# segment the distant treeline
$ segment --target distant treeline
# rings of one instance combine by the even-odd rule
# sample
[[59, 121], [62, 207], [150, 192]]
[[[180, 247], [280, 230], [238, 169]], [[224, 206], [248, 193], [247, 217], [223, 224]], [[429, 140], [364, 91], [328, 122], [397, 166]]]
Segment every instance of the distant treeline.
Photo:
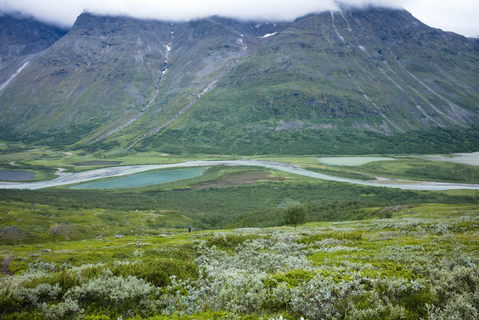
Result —
[[471, 196], [448, 195], [442, 192], [414, 191], [386, 188], [362, 186], [335, 182], [317, 183], [293, 182], [295, 183], [268, 183], [249, 186], [241, 186], [184, 191], [169, 191], [138, 194], [75, 190], [0, 190], [0, 200], [51, 205], [60, 209], [109, 209], [125, 211], [144, 210], [174, 210], [195, 220], [200, 228], [249, 227], [265, 227], [283, 225], [283, 220], [281, 215], [283, 208], [292, 203], [304, 203], [308, 208], [306, 221], [328, 221], [355, 220], [368, 218], [375, 213], [367, 208], [424, 203], [479, 203], [479, 194]]
[[[309, 155], [313, 154], [340, 155], [385, 154], [424, 154], [466, 152], [474, 152], [479, 150], [479, 125], [461, 129], [433, 128], [389, 135], [371, 131], [352, 128], [314, 130], [310, 129], [300, 130], [283, 130], [279, 131], [269, 128], [253, 130], [224, 126], [220, 131], [214, 126], [200, 126], [191, 125], [182, 129], [166, 129], [157, 135], [146, 138], [142, 142], [135, 145], [134, 149], [141, 152], [155, 150], [173, 154], [225, 154], [248, 155], [262, 154], [275, 155]], [[72, 145], [77, 142], [79, 138], [90, 132], [94, 125], [71, 127], [63, 131], [32, 133], [21, 136], [14, 134], [12, 129], [4, 125], [0, 127], [0, 134], [4, 141], [46, 145], [58, 149], [63, 149]], [[107, 139], [88, 146], [89, 150], [95, 151], [99, 150], [110, 151], [121, 147], [118, 141]], [[76, 144], [74, 148], [83, 148], [82, 144]]]
[[158, 136], [153, 136], [144, 140], [141, 144], [135, 146], [136, 151], [148, 151], [152, 149], [174, 154], [196, 153], [201, 154], [237, 154], [246, 155], [263, 154], [306, 155], [313, 154], [342, 155], [383, 154], [426, 154], [464, 152], [474, 152], [479, 150], [479, 126], [460, 130], [441, 128], [434, 128], [418, 131], [409, 131], [403, 134], [386, 135], [370, 131], [364, 131], [353, 129], [301, 130], [287, 130], [277, 131], [270, 129], [266, 129], [254, 131], [222, 130], [215, 130], [199, 127], [188, 127], [176, 130], [167, 129]]

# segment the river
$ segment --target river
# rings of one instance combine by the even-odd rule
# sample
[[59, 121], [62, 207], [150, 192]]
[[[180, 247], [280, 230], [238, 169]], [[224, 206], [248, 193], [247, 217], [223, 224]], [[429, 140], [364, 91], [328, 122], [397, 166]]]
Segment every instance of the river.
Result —
[[479, 184], [445, 183], [447, 182], [421, 182], [381, 178], [374, 181], [368, 181], [356, 180], [331, 176], [306, 170], [293, 165], [276, 162], [248, 160], [231, 160], [227, 161], [188, 161], [174, 164], [158, 165], [143, 165], [112, 167], [99, 169], [77, 173], [62, 173], [60, 177], [52, 180], [46, 181], [28, 183], [10, 182], [0, 182], [0, 189], [28, 189], [33, 190], [79, 183], [98, 179], [123, 176], [137, 173], [166, 168], [223, 165], [258, 166], [325, 180], [351, 183], [370, 186], [396, 188], [410, 190], [428, 190], [433, 191], [459, 189], [466, 189], [479, 190]]

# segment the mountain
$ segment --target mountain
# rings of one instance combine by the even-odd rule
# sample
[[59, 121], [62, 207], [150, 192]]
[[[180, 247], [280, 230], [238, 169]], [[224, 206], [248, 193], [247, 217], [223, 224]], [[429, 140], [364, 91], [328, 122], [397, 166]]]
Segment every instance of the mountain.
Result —
[[0, 13], [0, 91], [10, 83], [13, 78], [33, 60], [37, 58], [47, 49], [67, 33], [67, 30], [63, 30], [59, 28], [42, 23], [31, 18], [27, 18], [17, 14], [7, 14], [1, 11]]
[[213, 17], [185, 22], [171, 22], [81, 14], [68, 33], [55, 39], [47, 37], [47, 29], [39, 29], [33, 37], [29, 28], [17, 28], [1, 38], [25, 39], [25, 51], [1, 50], [2, 78], [0, 94], [0, 133], [4, 139], [29, 141], [57, 146], [67, 145], [87, 149], [160, 150], [164, 152], [233, 153], [332, 154], [396, 152], [445, 152], [474, 150], [479, 147], [476, 126], [479, 120], [479, 40], [428, 27], [404, 10], [371, 7], [363, 9], [347, 8], [338, 11], [307, 15], [292, 22], [248, 22], [218, 17]]

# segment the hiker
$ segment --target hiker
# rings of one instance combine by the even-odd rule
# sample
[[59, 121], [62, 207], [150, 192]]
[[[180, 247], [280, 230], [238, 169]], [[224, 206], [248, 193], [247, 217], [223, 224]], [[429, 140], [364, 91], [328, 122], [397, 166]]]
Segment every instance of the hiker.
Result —
[[189, 225], [188, 228], [188, 233], [191, 233], [191, 225]]

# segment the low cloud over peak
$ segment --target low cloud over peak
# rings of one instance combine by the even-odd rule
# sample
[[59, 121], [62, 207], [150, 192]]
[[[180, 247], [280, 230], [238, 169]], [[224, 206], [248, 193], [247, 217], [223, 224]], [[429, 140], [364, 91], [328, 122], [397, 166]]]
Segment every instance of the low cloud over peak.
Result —
[[[31, 15], [40, 20], [66, 27], [71, 26], [79, 14], [86, 11], [102, 15], [125, 15], [140, 18], [156, 19], [172, 21], [188, 20], [215, 15], [243, 19], [253, 20], [290, 21], [307, 13], [339, 9], [338, 2], [334, 0], [259, 0], [177, 0], [173, 1], [153, 0], [48, 0], [41, 1], [33, 0], [0, 0], [0, 9], [8, 11], [19, 11]], [[453, 19], [446, 19], [445, 23], [446, 29], [468, 35], [479, 35], [479, 24], [475, 18], [477, 14], [470, 18], [475, 21], [468, 23], [460, 16], [460, 12], [464, 12], [465, 18], [479, 13], [479, 4], [476, 4], [476, 0], [456, 0], [454, 4], [440, 0], [344, 0], [339, 2], [359, 7], [368, 4], [398, 8], [404, 7], [420, 19], [427, 17], [425, 23], [429, 24], [428, 19], [437, 24], [433, 27], [441, 27], [441, 18], [434, 19], [431, 13], [431, 8], [438, 18], [454, 11]], [[457, 21], [458, 29], [454, 29], [454, 22]], [[435, 22], [439, 20], [439, 25]]]

